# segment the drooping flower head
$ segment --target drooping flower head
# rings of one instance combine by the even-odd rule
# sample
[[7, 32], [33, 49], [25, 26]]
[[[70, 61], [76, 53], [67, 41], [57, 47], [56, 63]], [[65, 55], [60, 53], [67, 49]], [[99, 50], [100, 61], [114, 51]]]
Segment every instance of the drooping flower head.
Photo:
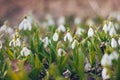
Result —
[[29, 32], [32, 28], [32, 23], [31, 22], [27, 17], [26, 15], [23, 20], [19, 25], [19, 30], [23, 30], [21, 29], [25, 30], [29, 30]]
[[71, 48], [73, 49], [78, 46], [79, 42], [77, 40], [75, 35], [74, 38], [74, 39], [72, 43]]
[[93, 37], [94, 33], [94, 30], [90, 27], [88, 31], [88, 37]]
[[20, 46], [21, 46], [20, 36], [18, 30], [16, 30], [16, 31], [13, 35], [13, 39], [9, 42], [9, 46], [15, 46], [13, 47]]
[[30, 55], [31, 51], [32, 50], [30, 50], [26, 47], [24, 46], [21, 51], [21, 53], [20, 51], [21, 56], [26, 56]]
[[68, 39], [69, 42], [72, 42], [72, 36], [69, 29], [68, 30], [64, 37], [64, 38], [65, 43]]
[[60, 24], [57, 29], [59, 33], [60, 32], [65, 32], [66, 30], [65, 26], [62, 24]]
[[117, 42], [114, 37], [113, 39], [112, 37], [111, 42], [111, 46], [112, 48], [116, 48], [117, 46]]
[[14, 33], [13, 32], [13, 30], [10, 26], [9, 28], [8, 21], [3, 22], [5, 23], [0, 27], [0, 32], [4, 32], [10, 34]]
[[58, 31], [56, 31], [53, 36], [53, 41], [58, 41], [59, 37]]

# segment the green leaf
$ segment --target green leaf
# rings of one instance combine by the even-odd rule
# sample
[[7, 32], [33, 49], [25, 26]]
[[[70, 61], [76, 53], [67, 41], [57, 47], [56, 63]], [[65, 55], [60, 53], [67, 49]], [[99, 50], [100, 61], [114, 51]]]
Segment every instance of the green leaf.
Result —
[[85, 80], [84, 71], [84, 63], [85, 57], [81, 50], [80, 46], [78, 49], [78, 58], [79, 56], [78, 61], [78, 73], [80, 77], [81, 80]]
[[35, 54], [35, 68], [42, 69], [44, 69], [44, 67], [39, 58], [37, 54]]
[[14, 53], [9, 49], [8, 48], [7, 53], [8, 55], [11, 59], [14, 58]]

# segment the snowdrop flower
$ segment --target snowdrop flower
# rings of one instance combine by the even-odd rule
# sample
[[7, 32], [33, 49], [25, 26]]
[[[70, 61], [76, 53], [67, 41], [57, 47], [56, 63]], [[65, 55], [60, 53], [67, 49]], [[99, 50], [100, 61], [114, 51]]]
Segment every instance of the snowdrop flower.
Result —
[[117, 60], [119, 57], [118, 53], [115, 51], [113, 51], [109, 56], [111, 60]]
[[55, 25], [55, 23], [51, 15], [49, 14], [46, 15], [46, 21], [47, 19], [48, 26]]
[[32, 14], [28, 14], [27, 16], [27, 20], [31, 23], [33, 23], [33, 15]]
[[56, 31], [53, 36], [53, 41], [58, 41], [59, 37], [58, 33], [56, 32], [58, 31]]
[[12, 28], [8, 26], [8, 22], [6, 20], [3, 25], [3, 26], [0, 27], [0, 31], [4, 31], [5, 33], [9, 33], [9, 34], [13, 33], [13, 29]]
[[39, 39], [44, 43], [44, 47], [46, 47], [50, 44], [48, 43], [52, 43], [51, 42], [48, 37], [43, 38], [45, 39]]
[[60, 24], [64, 25], [65, 23], [65, 18], [66, 17], [62, 16], [58, 19], [58, 25], [62, 25]]
[[110, 59], [108, 54], [106, 53], [105, 53], [102, 58], [101, 63], [102, 66], [111, 66], [112, 64], [112, 63], [111, 59]]
[[107, 68], [103, 68], [102, 72], [102, 76], [103, 80], [111, 79], [110, 78], [110, 74], [108, 72]]
[[78, 42], [75, 38], [71, 46], [72, 50], [73, 49], [78, 45]]
[[113, 27], [115, 26], [113, 24], [110, 20], [108, 23], [108, 31]]
[[63, 71], [63, 75], [65, 78], [69, 78], [71, 76], [71, 72], [67, 69], [64, 73]]
[[92, 28], [89, 28], [88, 33], [88, 37], [92, 37], [94, 34], [94, 32]]
[[27, 17], [26, 15], [23, 20], [19, 25], [19, 30], [23, 30], [21, 29], [27, 30], [28, 28], [29, 32], [32, 28], [32, 24], [28, 18]]
[[88, 25], [94, 25], [95, 24], [93, 20], [92, 19], [88, 19], [86, 23]]
[[23, 56], [27, 56], [30, 55], [31, 51], [26, 47], [23, 47], [20, 53], [22, 57]]
[[0, 49], [2, 49], [2, 41], [0, 39]]
[[117, 42], [113, 37], [111, 41], [111, 46], [112, 48], [116, 48], [117, 46]]
[[62, 24], [59, 25], [57, 30], [59, 31], [57, 32], [65, 32], [66, 30], [65, 26]]
[[118, 44], [120, 45], [120, 37], [118, 40]]
[[64, 49], [60, 48], [58, 48], [58, 56], [65, 56], [66, 52], [65, 53]]
[[19, 46], [21, 46], [21, 43], [19, 38], [14, 38], [10, 41], [9, 46], [12, 46], [13, 44], [14, 47]]
[[72, 37], [69, 30], [68, 30], [65, 36], [64, 37], [64, 38], [65, 43], [68, 39], [69, 42], [72, 42]]
[[109, 35], [112, 36], [116, 34], [116, 31], [114, 27], [111, 27], [109, 31]]
[[81, 28], [77, 28], [77, 30], [75, 34], [77, 35], [81, 35], [84, 31], [85, 33], [85, 30]]
[[76, 25], [79, 25], [81, 23], [81, 19], [78, 17], [76, 17], [74, 21], [75, 26]]
[[107, 24], [104, 24], [103, 29], [106, 34], [108, 30], [108, 28]]
[[49, 19], [48, 21], [48, 25], [51, 26], [51, 25], [55, 25], [55, 23], [53, 19]]
[[120, 24], [116, 23], [114, 25], [116, 29], [119, 29], [119, 25]]
[[91, 66], [89, 62], [87, 63], [86, 63], [84, 68], [86, 72], [91, 70]]

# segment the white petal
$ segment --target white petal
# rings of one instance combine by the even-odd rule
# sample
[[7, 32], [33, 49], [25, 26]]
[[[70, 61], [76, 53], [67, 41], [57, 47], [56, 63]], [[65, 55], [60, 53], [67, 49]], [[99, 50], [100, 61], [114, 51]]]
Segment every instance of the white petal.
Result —
[[31, 52], [27, 47], [23, 47], [23, 48], [20, 53], [22, 57], [23, 56], [28, 56]]
[[118, 40], [118, 44], [120, 45], [120, 37]]
[[85, 31], [85, 30], [81, 28], [77, 28], [77, 30], [75, 34], [79, 35], [83, 34], [81, 33]]
[[72, 37], [70, 33], [67, 33], [67, 37], [70, 42], [72, 42]]
[[116, 34], [116, 31], [114, 27], [112, 27], [109, 31], [109, 35], [112, 36]]
[[110, 77], [110, 76], [106, 68], [103, 68], [102, 72], [102, 76], [103, 80], [109, 79]]
[[109, 56], [111, 60], [117, 60], [119, 57], [118, 53], [115, 51], [113, 51]]
[[13, 41], [12, 39], [9, 43], [9, 46], [12, 46], [13, 45]]
[[108, 29], [107, 25], [105, 24], [103, 27], [104, 32], [107, 33]]
[[110, 20], [108, 23], [108, 30], [109, 30], [113, 27], [114, 27], [112, 22]]
[[64, 36], [64, 40], [66, 43], [67, 37], [67, 35]]
[[106, 53], [105, 53], [102, 58], [101, 63], [102, 66], [111, 66], [112, 64], [112, 60], [110, 59], [108, 54]]
[[58, 41], [59, 35], [58, 37], [58, 33], [55, 32], [53, 36], [53, 41]]
[[23, 27], [24, 22], [22, 21], [19, 25], [19, 30], [22, 30], [24, 26]]
[[65, 26], [61, 24], [61, 25], [58, 26], [58, 31], [61, 32], [65, 32], [66, 30]]
[[58, 51], [58, 56], [65, 56], [66, 52], [61, 48], [59, 48]]
[[17, 38], [16, 42], [16, 46], [21, 46], [21, 43], [19, 38]]
[[77, 40], [74, 40], [71, 46], [73, 50], [76, 46], [77, 46], [78, 42]]
[[92, 28], [89, 28], [88, 33], [88, 37], [92, 37], [94, 34], [94, 32]]
[[117, 42], [113, 37], [111, 41], [111, 46], [112, 48], [116, 48], [117, 46]]

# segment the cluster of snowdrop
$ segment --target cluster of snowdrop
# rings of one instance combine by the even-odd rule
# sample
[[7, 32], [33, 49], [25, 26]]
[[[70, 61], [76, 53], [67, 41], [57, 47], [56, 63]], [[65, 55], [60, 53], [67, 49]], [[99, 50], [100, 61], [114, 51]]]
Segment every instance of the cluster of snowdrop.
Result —
[[[107, 22], [106, 20], [105, 23], [103, 27], [104, 32], [107, 34], [110, 34], [108, 35], [112, 37], [110, 43], [111, 41], [110, 46], [111, 46], [110, 49], [110, 51], [107, 51], [107, 49], [109, 49], [108, 47], [106, 50], [103, 56], [101, 62], [102, 67], [103, 65], [102, 76], [104, 80], [112, 78], [111, 77], [111, 71], [112, 73], [111, 68], [113, 65], [113, 60], [118, 60], [119, 56], [119, 54], [117, 50], [116, 50], [118, 45], [119, 46], [120, 46], [119, 42], [120, 44], [120, 38], [118, 38], [118, 42], [116, 41], [115, 36], [117, 34], [116, 31], [119, 27], [115, 27], [115, 25], [110, 21]], [[108, 46], [107, 44], [106, 46]]]
[[103, 27], [103, 31], [104, 29], [105, 33], [109, 33], [110, 36], [112, 36], [116, 35], [116, 29], [120, 28], [116, 25], [116, 26], [110, 21], [105, 21], [105, 23]]
[[[113, 61], [115, 60], [117, 61], [119, 57], [119, 52], [118, 52], [120, 44], [120, 37], [119, 33], [117, 33], [118, 28], [119, 30], [119, 24], [117, 23], [114, 24], [111, 20], [106, 20], [103, 25], [102, 30], [97, 27], [98, 28], [93, 27], [95, 26], [95, 22], [90, 19], [86, 21], [85, 26], [86, 24], [87, 28], [82, 27], [79, 25], [83, 22], [82, 21], [79, 17], [76, 17], [74, 20], [75, 30], [73, 30], [69, 27], [66, 27], [66, 20], [64, 16], [62, 16], [56, 21], [55, 22], [53, 18], [51, 15], [47, 15], [46, 18], [46, 25], [44, 25], [47, 29], [45, 33], [46, 33], [48, 30], [49, 34], [40, 36], [42, 32], [38, 31], [43, 29], [41, 28], [43, 27], [33, 27], [34, 24], [33, 23], [33, 17], [29, 16], [25, 16], [21, 22], [18, 26], [16, 30], [16, 31], [8, 26], [8, 24], [6, 21], [0, 29], [0, 32], [4, 32], [7, 34], [9, 34], [13, 36], [10, 38], [10, 42], [8, 39], [9, 44], [9, 48], [15, 50], [12, 52], [16, 52], [18, 50], [20, 54], [19, 55], [23, 57], [26, 57], [30, 55], [31, 54], [38, 54], [42, 53], [44, 54], [42, 55], [43, 57], [46, 51], [47, 55], [50, 51], [52, 55], [52, 53], [50, 47], [53, 46], [55, 46], [51, 49], [57, 53], [58, 58], [65, 57], [67, 54], [72, 53], [72, 57], [73, 56], [77, 58], [74, 54], [75, 49], [77, 53], [77, 51], [78, 47], [82, 48], [83, 47], [81, 50], [87, 51], [89, 53], [93, 52], [94, 53], [98, 53], [96, 52], [95, 51], [101, 51], [99, 50], [94, 50], [98, 48], [94, 48], [95, 46], [98, 47], [99, 45], [99, 43], [104, 42], [108, 44], [106, 45], [105, 46], [104, 53], [101, 60], [101, 64], [103, 68], [102, 73], [101, 72], [103, 80], [110, 79], [112, 74], [110, 70], [113, 65]], [[63, 73], [63, 75], [66, 75], [65, 78], [69, 78], [71, 75], [72, 74], [68, 68], [66, 71], [66, 72]], [[90, 63], [88, 62], [92, 61], [91, 59], [87, 61], [87, 66], [85, 66], [85, 68], [94, 66]], [[1, 40], [0, 41], [0, 48], [1, 50], [4, 45], [2, 44], [6, 44]], [[101, 40], [101, 34], [104, 33], [105, 33], [102, 37], [106, 37], [107, 36], [107, 39]], [[34, 41], [37, 39], [34, 37], [38, 32], [38, 42]], [[50, 32], [48, 28], [55, 28]], [[37, 50], [37, 48], [40, 49], [44, 49], [47, 51], [41, 50]], [[99, 41], [98, 44], [95, 44], [95, 41]], [[43, 43], [43, 47], [41, 48], [41, 44]], [[84, 58], [89, 57], [88, 54]], [[38, 51], [35, 52], [37, 53], [32, 53], [36, 50]], [[34, 33], [33, 28], [36, 30]], [[91, 49], [87, 49], [85, 48], [89, 48], [92, 47]], [[23, 36], [22, 33], [19, 33], [23, 31]], [[34, 45], [38, 45], [36, 46], [33, 48]], [[81, 42], [83, 42], [84, 40], [85, 44]], [[33, 41], [32, 43], [32, 39], [34, 39]], [[100, 36], [97, 35], [100, 34]], [[46, 55], [45, 59], [47, 57]], [[97, 57], [95, 56], [94, 56], [95, 58]], [[57, 22], [56, 24], [54, 23]], [[100, 30], [101, 32], [98, 31]], [[41, 51], [43, 52], [38, 52]], [[91, 56], [90, 53], [89, 55]], [[25, 32], [25, 36], [24, 34]], [[49, 51], [48, 53], [47, 52], [48, 51]], [[101, 52], [97, 52], [99, 53]], [[55, 27], [56, 26], [58, 27]], [[89, 43], [91, 44], [88, 44]], [[71, 54], [70, 55], [71, 57]], [[50, 58], [51, 60], [51, 57]]]

